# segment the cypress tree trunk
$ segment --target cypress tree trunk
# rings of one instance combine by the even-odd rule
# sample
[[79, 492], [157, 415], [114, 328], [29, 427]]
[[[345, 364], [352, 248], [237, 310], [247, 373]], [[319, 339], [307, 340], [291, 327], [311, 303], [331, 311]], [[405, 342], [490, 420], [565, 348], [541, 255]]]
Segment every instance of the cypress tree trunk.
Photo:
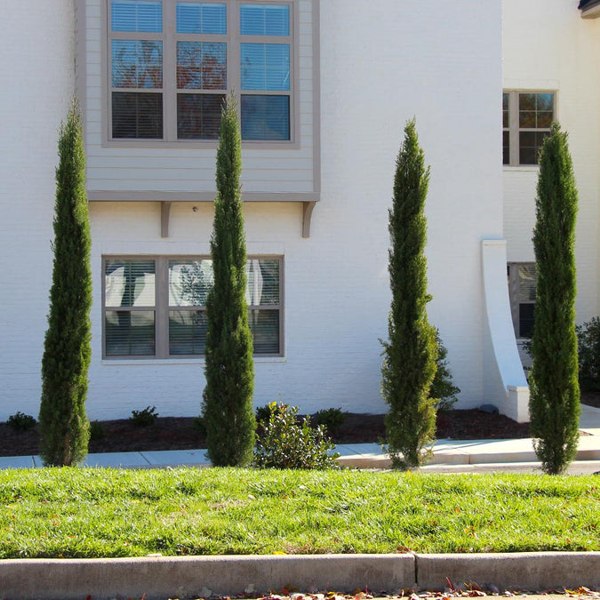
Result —
[[425, 454], [424, 449], [433, 439], [435, 431], [435, 401], [428, 396], [436, 369], [437, 348], [434, 328], [428, 323], [426, 305], [430, 298], [427, 293], [426, 260], [424, 253], [426, 238], [426, 222], [424, 207], [428, 187], [429, 171], [424, 164], [424, 154], [419, 145], [414, 119], [406, 124], [404, 141], [397, 158], [394, 185], [393, 206], [389, 213], [389, 230], [391, 241], [389, 256], [389, 269], [392, 298], [388, 324], [389, 341], [384, 342], [384, 360], [382, 370], [382, 394], [390, 409], [385, 419], [388, 448], [394, 467], [406, 468], [422, 464]]
[[46, 333], [42, 366], [42, 394], [40, 411], [41, 455], [46, 465], [59, 466], [75, 465], [84, 459], [88, 451], [89, 425], [85, 409], [88, 381], [88, 369], [91, 355], [90, 340], [91, 335], [89, 314], [91, 305], [90, 235], [85, 176], [85, 158], [82, 130], [78, 111], [74, 103], [61, 129], [58, 147], [59, 163], [56, 173], [56, 191], [54, 225], [54, 257], [48, 329]]
[[252, 403], [254, 379], [253, 366], [253, 344], [248, 322], [248, 310], [246, 300], [246, 253], [239, 179], [241, 170], [241, 139], [235, 106], [230, 98], [222, 114], [219, 148], [217, 154], [217, 192], [211, 249], [215, 282], [207, 300], [208, 330], [206, 348], [206, 386], [204, 392], [203, 413], [207, 434], [208, 455], [215, 466], [241, 466], [249, 464], [252, 458], [256, 426]]
[[534, 328], [531, 348], [533, 360], [530, 385], [530, 417], [535, 449], [545, 471], [554, 475], [563, 472], [577, 452], [580, 397], [578, 381], [578, 363], [574, 305], [576, 293], [576, 277], [574, 253], [575, 224], [577, 208], [577, 193], [566, 133], [561, 132], [559, 125], [555, 124], [544, 142], [541, 153], [536, 205], [536, 222], [533, 239], [536, 259], [537, 285]]

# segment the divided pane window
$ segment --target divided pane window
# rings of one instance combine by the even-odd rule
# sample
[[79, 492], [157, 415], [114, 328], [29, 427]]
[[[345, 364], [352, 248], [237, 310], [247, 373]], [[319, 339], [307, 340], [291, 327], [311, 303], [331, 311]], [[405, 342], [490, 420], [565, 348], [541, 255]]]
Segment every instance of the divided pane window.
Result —
[[162, 139], [163, 135], [163, 24], [162, 2], [155, 0], [111, 0], [111, 38], [110, 42], [112, 138], [121, 138]]
[[[240, 46], [241, 108], [242, 140], [291, 140], [290, 113], [291, 93], [291, 59], [290, 14], [289, 5], [265, 5], [241, 4], [240, 9], [240, 32], [242, 42]], [[252, 36], [251, 40], [245, 41], [244, 36]]]
[[[209, 292], [213, 284], [212, 260], [205, 258], [189, 258], [173, 259], [160, 257], [153, 259], [105, 258], [104, 265], [104, 353], [106, 358], [121, 357], [156, 357], [161, 358], [204, 355], [206, 347], [207, 322], [206, 305]], [[247, 279], [246, 298], [249, 310], [249, 322], [254, 342], [254, 354], [259, 355], [281, 355], [281, 258], [249, 258], [246, 269]]]
[[534, 263], [512, 263], [508, 265], [508, 274], [509, 294], [513, 323], [515, 330], [515, 334], [517, 338], [531, 338], [533, 333], [536, 293], [536, 269]]
[[229, 0], [210, 2], [183, 0], [107, 0], [109, 7], [109, 62], [111, 139], [213, 140], [218, 137], [222, 107], [229, 92], [236, 95], [240, 108], [243, 140], [291, 140], [292, 86], [292, 39], [291, 2], [273, 3], [258, 3]]
[[544, 139], [548, 134], [555, 117], [555, 94], [551, 92], [513, 92], [503, 92], [503, 164], [515, 166], [520, 165], [537, 165], [538, 157]]
[[228, 70], [227, 5], [223, 3], [187, 3], [179, 2], [176, 6], [177, 108], [177, 139], [191, 140], [195, 139], [202, 140], [217, 139], [219, 134], [221, 112], [228, 88]]
[[106, 357], [125, 356], [154, 356], [155, 352], [156, 293], [155, 276], [155, 260], [127, 260], [111, 259], [104, 262], [104, 318], [105, 352]]

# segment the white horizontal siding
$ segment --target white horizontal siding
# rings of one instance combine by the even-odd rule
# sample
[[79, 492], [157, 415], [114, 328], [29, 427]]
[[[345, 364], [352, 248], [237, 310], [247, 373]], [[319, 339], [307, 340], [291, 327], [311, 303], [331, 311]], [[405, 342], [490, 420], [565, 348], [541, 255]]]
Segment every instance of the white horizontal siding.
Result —
[[[106, 143], [108, 127], [104, 113], [108, 102], [107, 91], [103, 89], [103, 70], [106, 64], [102, 56], [104, 29], [102, 25], [103, 0], [86, 0], [86, 113], [85, 118], [88, 167], [88, 190], [133, 191], [148, 190], [178, 192], [210, 191], [214, 189], [215, 144], [209, 144], [207, 148], [191, 148], [171, 142], [162, 146], [159, 142], [149, 141], [147, 146], [126, 141]], [[309, 193], [315, 190], [313, 147], [314, 132], [313, 33], [312, 0], [298, 0], [299, 33], [296, 46], [298, 54], [296, 79], [298, 87], [294, 103], [298, 115], [292, 115], [292, 125], [299, 125], [293, 145], [276, 147], [266, 142], [264, 149], [258, 144], [244, 145], [243, 156], [244, 163], [243, 180], [245, 190], [249, 192], [284, 193]]]

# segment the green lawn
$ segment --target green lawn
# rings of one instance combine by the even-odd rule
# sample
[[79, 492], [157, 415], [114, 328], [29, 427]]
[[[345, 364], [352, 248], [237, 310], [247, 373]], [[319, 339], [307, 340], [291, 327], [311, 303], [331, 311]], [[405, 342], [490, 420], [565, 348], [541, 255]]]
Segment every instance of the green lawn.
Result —
[[384, 553], [407, 549], [422, 552], [459, 552], [559, 550], [600, 550], [600, 478], [592, 476], [566, 477], [508, 475], [429, 475], [343, 471], [317, 472], [295, 472], [221, 469], [128, 470], [78, 469], [0, 471], [0, 557], [76, 557], [133, 556], [157, 553], [172, 555], [203, 554], [336, 553]]

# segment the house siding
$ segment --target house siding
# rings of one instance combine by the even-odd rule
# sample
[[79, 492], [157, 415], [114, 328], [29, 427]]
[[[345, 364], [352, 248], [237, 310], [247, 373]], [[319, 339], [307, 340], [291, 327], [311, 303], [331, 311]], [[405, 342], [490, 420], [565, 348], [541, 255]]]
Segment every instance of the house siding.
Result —
[[[215, 192], [214, 167], [216, 151], [216, 143], [208, 143], [204, 149], [199, 142], [193, 147], [185, 143], [148, 141], [147, 147], [141, 147], [123, 140], [106, 143], [108, 127], [102, 107], [107, 105], [107, 91], [102, 87], [110, 82], [102, 70], [107, 69], [104, 53], [107, 42], [104, 38], [107, 34], [102, 22], [105, 0], [81, 0], [84, 4], [87, 47], [86, 76], [86, 146], [88, 162], [88, 189], [92, 192], [106, 191], [113, 192]], [[296, 143], [285, 146], [261, 148], [252, 146], [258, 144], [244, 144], [245, 169], [241, 178], [245, 192], [272, 194], [311, 194], [316, 191], [318, 175], [314, 169], [315, 145], [319, 141], [314, 139], [314, 111], [313, 18], [313, 0], [297, 0], [298, 4], [298, 71], [296, 79], [299, 88], [296, 96], [299, 128]]]
[[2, 159], [0, 163], [0, 271], [3, 277], [0, 289], [0, 421], [19, 411], [37, 416], [39, 408], [41, 360], [51, 278], [52, 257], [51, 250], [53, 209], [55, 192], [54, 175], [57, 159], [57, 131], [66, 114], [73, 94], [74, 78], [73, 58], [74, 52], [73, 4], [71, 0], [53, 0], [37, 3], [33, 11], [31, 4], [18, 1], [4, 3], [1, 29], [0, 76], [4, 84], [0, 100], [0, 110]]
[[[483, 352], [486, 341], [481, 272], [480, 239], [502, 236], [501, 175], [497, 125], [500, 118], [501, 68], [501, 2], [492, 0], [473, 15], [470, 0], [441, 2], [434, 13], [417, 0], [380, 0], [373, 5], [345, 0], [321, 1], [321, 200], [314, 211], [310, 238], [302, 239], [300, 229], [300, 204], [255, 203], [244, 205], [248, 253], [284, 256], [284, 357], [256, 359], [255, 405], [277, 400], [295, 404], [308, 413], [331, 405], [355, 412], [385, 412], [380, 393], [381, 339], [386, 337], [390, 296], [387, 267], [389, 239], [387, 229], [395, 160], [407, 120], [415, 116], [432, 175], [427, 207], [429, 222], [429, 286], [434, 299], [430, 305], [430, 318], [441, 330], [464, 407], [480, 405], [484, 394]], [[128, 416], [132, 408], [155, 404], [160, 414], [198, 415], [204, 383], [202, 360], [101, 360], [101, 288], [96, 284], [94, 300], [94, 339], [89, 408], [96, 415]], [[169, 239], [160, 239], [159, 205], [143, 203], [95, 203], [91, 204], [94, 280], [99, 283], [102, 254], [207, 255], [213, 216], [212, 204], [172, 203]], [[245, 191], [256, 176], [252, 169], [261, 159], [244, 152]], [[192, 170], [194, 158], [176, 152], [166, 157], [167, 165], [181, 160]], [[162, 159], [145, 150], [154, 168]], [[286, 178], [273, 170], [271, 186]], [[205, 168], [205, 177], [215, 173], [210, 165]], [[151, 185], [163, 186], [162, 174]]]
[[[573, 3], [560, 0], [541, 0], [525, 3], [519, 0], [503, 0], [503, 21], [504, 88], [523, 90], [552, 90], [556, 92], [557, 110], [556, 116], [562, 127], [569, 135], [569, 142], [579, 194], [579, 207], [576, 232], [577, 295], [576, 308], [578, 322], [587, 320], [600, 313], [600, 172], [598, 168], [600, 159], [600, 20], [582, 20]], [[538, 167], [505, 167], [503, 172], [504, 228], [510, 262], [534, 262], [532, 233], [535, 222], [535, 202]], [[532, 36], [531, 23], [545, 26], [536, 26]]]
[[[531, 262], [536, 168], [501, 168], [501, 89], [551, 89], [558, 93], [558, 117], [569, 134], [581, 200], [577, 234], [578, 320], [600, 313], [600, 111], [600, 20], [581, 20], [575, 4], [559, 0], [487, 0], [474, 6], [473, 0], [378, 0], [369, 4], [355, 0], [298, 0], [300, 23], [300, 136], [298, 148], [243, 147], [243, 190], [270, 202], [248, 202], [244, 207], [248, 255], [280, 256], [283, 260], [284, 356], [256, 358], [255, 405], [276, 400], [298, 405], [303, 413], [334, 406], [349, 411], [379, 413], [386, 409], [380, 394], [381, 343], [386, 337], [390, 297], [388, 270], [388, 220], [396, 157], [406, 121], [414, 116], [431, 175], [427, 204], [429, 320], [440, 329], [456, 384], [462, 389], [459, 407], [474, 407], [507, 394], [499, 373], [485, 302], [482, 272], [482, 240], [495, 251], [496, 282], [503, 278], [502, 239], [506, 237], [510, 262]], [[161, 415], [198, 415], [205, 382], [202, 359], [102, 359], [102, 256], [203, 256], [209, 253], [213, 214], [212, 202], [172, 201], [168, 237], [161, 236], [161, 193], [209, 199], [214, 192], [215, 150], [198, 147], [139, 147], [105, 143], [101, 110], [107, 94], [102, 88], [103, 51], [102, 0], [53, 0], [30, 9], [19, 0], [9, 0], [2, 25], [0, 63], [4, 80], [12, 82], [0, 99], [3, 126], [0, 201], [0, 266], [5, 277], [0, 290], [0, 377], [0, 421], [19, 410], [36, 416], [40, 397], [40, 363], [48, 307], [57, 131], [75, 89], [80, 93], [84, 112], [88, 155], [88, 188], [98, 202], [90, 202], [93, 271], [92, 358], [87, 409], [91, 419], [126, 418], [132, 410], [154, 405]], [[292, 201], [306, 193], [320, 198], [313, 214], [310, 238], [301, 237], [302, 204]]]

